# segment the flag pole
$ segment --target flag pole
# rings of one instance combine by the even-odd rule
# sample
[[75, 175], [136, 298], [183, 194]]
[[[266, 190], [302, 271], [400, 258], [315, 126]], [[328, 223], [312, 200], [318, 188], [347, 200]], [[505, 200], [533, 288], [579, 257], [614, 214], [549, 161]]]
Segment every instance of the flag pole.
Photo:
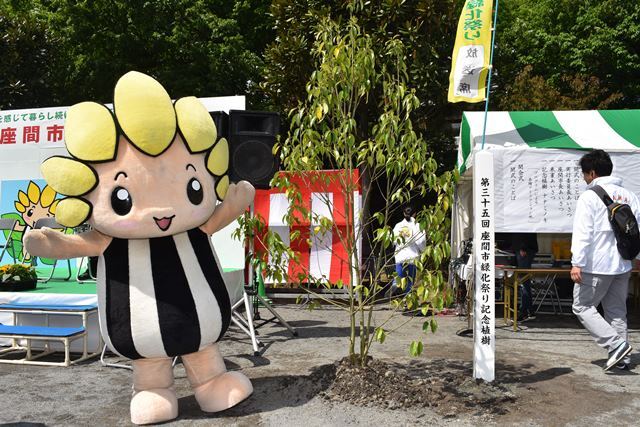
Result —
[[496, 0], [495, 5], [493, 24], [493, 28], [491, 44], [490, 56], [490, 60], [488, 74], [487, 90], [487, 94], [485, 102], [485, 111], [483, 129], [481, 150], [485, 149], [484, 148], [486, 135], [486, 130], [488, 111], [489, 101], [491, 86], [492, 69], [494, 49], [497, 20], [497, 17], [499, 0]]

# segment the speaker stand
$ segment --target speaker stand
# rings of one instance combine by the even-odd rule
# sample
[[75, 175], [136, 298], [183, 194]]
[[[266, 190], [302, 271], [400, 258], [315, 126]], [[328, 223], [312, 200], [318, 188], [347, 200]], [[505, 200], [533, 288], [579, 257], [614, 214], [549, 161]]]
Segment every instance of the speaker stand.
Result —
[[[298, 336], [298, 331], [294, 328], [280, 316], [270, 302], [262, 296], [252, 287], [247, 287], [246, 293], [254, 297], [253, 312], [253, 319], [262, 321], [260, 324], [254, 324], [254, 327], [257, 329], [269, 323], [276, 321], [289, 330], [294, 337]], [[260, 305], [267, 309], [274, 316], [269, 319], [262, 319], [259, 310]]]
[[[254, 356], [259, 356], [260, 354], [259, 347], [264, 347], [264, 344], [257, 339], [256, 334], [257, 336], [254, 326], [254, 322], [252, 316], [252, 309], [250, 299], [248, 294], [245, 290], [243, 293], [243, 298], [235, 303], [232, 307], [232, 317], [231, 319], [234, 323], [237, 326], [251, 338], [252, 345], [254, 352]], [[246, 319], [240, 314], [238, 310], [241, 305], [244, 305], [246, 315]]]
[[[269, 301], [259, 294], [256, 283], [255, 272], [253, 267], [254, 251], [254, 242], [252, 236], [248, 241], [249, 251], [249, 272], [248, 276], [249, 285], [245, 286], [245, 294], [254, 297], [253, 312], [253, 320], [262, 320], [259, 311], [259, 305], [262, 304], [273, 316], [271, 319], [265, 320], [264, 319], [260, 325], [253, 325], [256, 329], [263, 326], [268, 323], [277, 320], [280, 324], [288, 329], [294, 337], [298, 337], [298, 332], [292, 327], [278, 314]], [[254, 218], [254, 205], [252, 201], [250, 205], [250, 217]], [[251, 317], [251, 314], [246, 315]]]

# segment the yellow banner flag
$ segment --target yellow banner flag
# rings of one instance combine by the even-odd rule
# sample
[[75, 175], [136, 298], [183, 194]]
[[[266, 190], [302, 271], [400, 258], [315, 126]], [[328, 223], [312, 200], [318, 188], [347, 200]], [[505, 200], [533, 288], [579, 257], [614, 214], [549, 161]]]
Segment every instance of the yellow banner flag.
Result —
[[459, 20], [454, 48], [452, 56], [452, 64], [448, 97], [448, 102], [459, 102], [463, 101], [473, 103], [485, 100], [486, 80], [490, 61], [492, 0], [466, 0]]

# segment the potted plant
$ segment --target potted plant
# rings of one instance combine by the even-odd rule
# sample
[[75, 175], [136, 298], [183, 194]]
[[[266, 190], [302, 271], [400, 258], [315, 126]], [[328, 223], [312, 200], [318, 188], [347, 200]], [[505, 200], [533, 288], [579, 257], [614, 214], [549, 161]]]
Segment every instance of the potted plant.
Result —
[[37, 282], [37, 275], [34, 267], [24, 264], [9, 264], [0, 266], [0, 291], [7, 292], [21, 291], [35, 289]]

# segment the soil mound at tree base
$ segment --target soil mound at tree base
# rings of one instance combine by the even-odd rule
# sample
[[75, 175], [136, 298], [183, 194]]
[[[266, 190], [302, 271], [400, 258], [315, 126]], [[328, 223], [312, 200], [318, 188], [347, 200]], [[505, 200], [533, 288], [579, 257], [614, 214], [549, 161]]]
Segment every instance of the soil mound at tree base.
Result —
[[423, 360], [412, 360], [405, 364], [387, 360], [371, 359], [365, 368], [352, 366], [347, 358], [333, 364], [321, 366], [313, 374], [315, 384], [325, 390], [320, 393], [326, 400], [347, 402], [359, 406], [376, 406], [388, 409], [400, 409], [414, 407], [428, 407], [440, 414], [449, 417], [455, 417], [459, 414], [468, 413], [478, 415], [507, 413], [516, 399], [515, 393], [508, 387], [495, 382], [491, 383], [473, 379], [471, 365], [456, 361], [443, 359]]

